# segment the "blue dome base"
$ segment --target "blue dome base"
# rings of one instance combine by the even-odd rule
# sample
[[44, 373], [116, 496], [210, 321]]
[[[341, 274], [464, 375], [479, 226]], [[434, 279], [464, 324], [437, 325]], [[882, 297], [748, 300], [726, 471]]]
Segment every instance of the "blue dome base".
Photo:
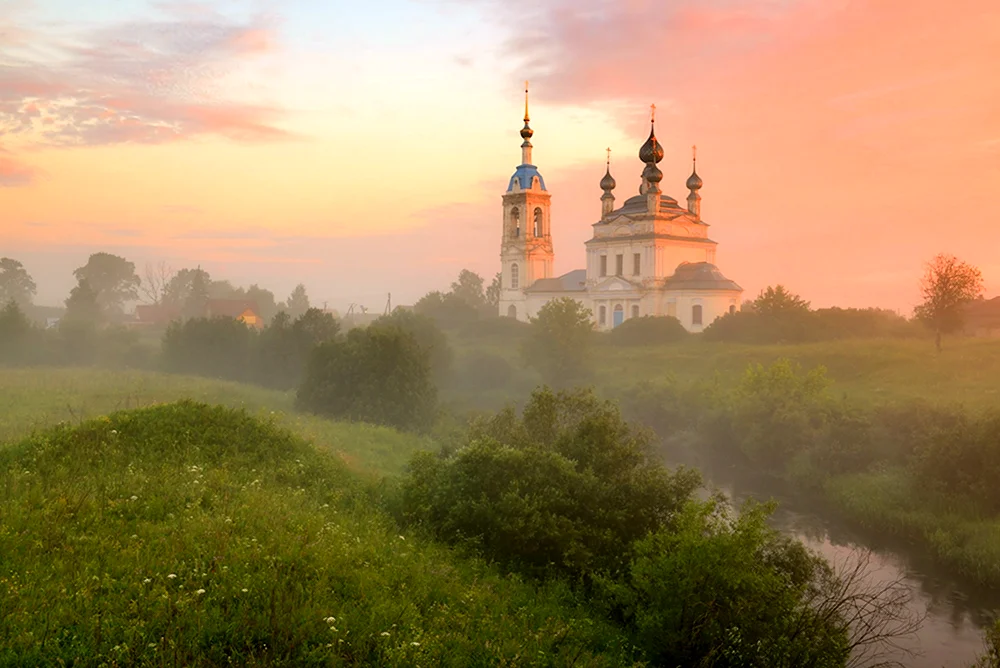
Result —
[[507, 192], [513, 191], [515, 186], [515, 182], [519, 183], [520, 189], [527, 190], [531, 188], [532, 180], [536, 175], [539, 179], [541, 190], [545, 191], [546, 187], [543, 178], [535, 165], [527, 164], [521, 164], [516, 169], [510, 180]]

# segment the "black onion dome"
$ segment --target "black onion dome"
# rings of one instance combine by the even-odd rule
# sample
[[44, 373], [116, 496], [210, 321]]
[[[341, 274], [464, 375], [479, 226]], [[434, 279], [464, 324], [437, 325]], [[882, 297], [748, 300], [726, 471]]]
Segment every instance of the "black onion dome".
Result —
[[600, 183], [600, 189], [607, 191], [613, 190], [616, 186], [616, 182], [610, 173], [609, 168]]
[[686, 186], [689, 190], [696, 191], [702, 188], [703, 182], [700, 176], [694, 170], [691, 175], [686, 182]]
[[651, 124], [651, 131], [649, 137], [640, 149], [639, 154], [640, 160], [644, 163], [648, 163], [652, 162], [657, 163], [663, 159], [664, 153], [662, 146], [655, 137], [654, 129]]
[[663, 179], [663, 172], [656, 166], [655, 162], [648, 162], [647, 165], [642, 174], [643, 178], [651, 184], [657, 184]]

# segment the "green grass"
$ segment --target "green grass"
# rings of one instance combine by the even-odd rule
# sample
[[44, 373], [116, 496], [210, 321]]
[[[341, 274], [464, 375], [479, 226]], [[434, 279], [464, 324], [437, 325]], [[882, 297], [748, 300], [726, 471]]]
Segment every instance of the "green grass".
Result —
[[[630, 663], [621, 633], [592, 618], [565, 588], [555, 583], [535, 588], [499, 574], [481, 562], [457, 557], [445, 548], [403, 534], [371, 500], [371, 488], [338, 461], [272, 423], [229, 409], [185, 402], [129, 411], [39, 433], [0, 452], [0, 665], [384, 665], [388, 666], [561, 665], [620, 665]], [[15, 392], [20, 409], [33, 408], [31, 420], [7, 423], [7, 433], [32, 426], [47, 415], [46, 399], [66, 399], [76, 381], [94, 390], [89, 411], [120, 400], [111, 374], [45, 374], [36, 377], [34, 388], [44, 390], [56, 375], [73, 381], [31, 398]], [[129, 375], [129, 390], [143, 389], [149, 401], [170, 399], [188, 381]], [[206, 382], [189, 387], [192, 393], [233, 403], [263, 398], [257, 391]], [[344, 439], [359, 433], [344, 425]], [[142, 382], [165, 381], [154, 390]]]
[[269, 390], [250, 385], [204, 378], [140, 371], [115, 371], [92, 369], [0, 369], [0, 443], [21, 438], [37, 430], [61, 423], [74, 424], [115, 411], [186, 399], [244, 409], [257, 416], [272, 417], [295, 433], [315, 443], [317, 447], [336, 454], [356, 471], [380, 476], [399, 473], [415, 451], [436, 447], [429, 440], [389, 429], [363, 424], [339, 423], [294, 411], [294, 393]]
[[932, 340], [876, 340], [849, 340], [797, 345], [741, 345], [695, 341], [652, 347], [618, 348], [603, 344], [599, 349], [600, 359], [597, 382], [600, 386], [615, 388], [670, 375], [680, 380], [719, 377], [724, 380], [735, 380], [752, 363], [769, 364], [784, 357], [800, 363], [804, 369], [824, 365], [834, 383], [832, 390], [862, 403], [884, 403], [923, 399], [933, 403], [960, 404], [975, 408], [996, 405], [1000, 396], [1000, 339], [947, 339], [941, 355], [935, 353]]

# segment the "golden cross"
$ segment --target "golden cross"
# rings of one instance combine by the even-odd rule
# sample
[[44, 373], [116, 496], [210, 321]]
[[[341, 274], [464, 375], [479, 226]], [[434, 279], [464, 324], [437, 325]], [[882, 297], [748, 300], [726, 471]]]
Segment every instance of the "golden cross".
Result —
[[655, 121], [655, 113], [656, 107], [655, 103], [650, 105], [651, 113], [651, 123]]
[[697, 154], [697, 149], [696, 144], [692, 146], [693, 157], [693, 161], [696, 162]]
[[609, 146], [606, 150], [607, 154], [607, 161], [608, 167], [610, 164], [610, 158], [611, 150]]

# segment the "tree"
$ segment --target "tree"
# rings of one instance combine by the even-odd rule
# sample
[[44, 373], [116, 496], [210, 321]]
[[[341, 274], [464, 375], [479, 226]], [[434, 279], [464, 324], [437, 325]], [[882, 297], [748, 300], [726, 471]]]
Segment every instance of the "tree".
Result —
[[75, 270], [74, 275], [79, 282], [85, 280], [90, 288], [96, 293], [98, 302], [106, 314], [111, 315], [122, 314], [125, 302], [138, 299], [138, 289], [142, 281], [136, 273], [134, 264], [122, 257], [103, 252], [90, 255], [86, 265]]
[[402, 508], [405, 520], [425, 526], [443, 541], [476, 545], [486, 559], [498, 561], [512, 570], [535, 576], [567, 575], [575, 579], [588, 578], [598, 571], [617, 573], [627, 566], [632, 544], [669, 521], [701, 483], [695, 470], [669, 471], [658, 462], [648, 433], [631, 428], [623, 419], [616, 404], [598, 399], [591, 390], [556, 393], [546, 388], [534, 391], [520, 416], [510, 407], [488, 418], [474, 422], [461, 447], [435, 455], [427, 453], [415, 457], [403, 485]]
[[776, 286], [770, 286], [760, 292], [757, 298], [747, 305], [747, 310], [766, 316], [772, 316], [793, 313], [809, 312], [810, 304], [799, 296], [790, 292], [780, 284]]
[[30, 362], [29, 350], [36, 337], [32, 336], [34, 327], [24, 313], [16, 300], [10, 299], [0, 312], [0, 365], [23, 365]]
[[183, 310], [185, 317], [203, 317], [206, 312], [206, 307], [210, 297], [209, 291], [211, 280], [208, 273], [199, 268], [192, 270], [186, 278], [188, 282], [184, 295]]
[[304, 284], [300, 283], [292, 291], [286, 303], [286, 310], [292, 318], [297, 318], [305, 314], [310, 308], [310, 302]]
[[979, 269], [959, 260], [951, 255], [939, 254], [927, 265], [920, 285], [923, 301], [915, 310], [915, 316], [934, 330], [936, 351], [940, 352], [942, 335], [959, 330], [963, 324], [962, 309], [965, 304], [982, 296], [983, 290], [983, 280]]
[[31, 276], [19, 261], [4, 257], [0, 259], [0, 307], [5, 306], [8, 302], [13, 301], [22, 309], [30, 306], [37, 289]]
[[164, 336], [162, 347], [162, 361], [167, 371], [178, 373], [188, 373], [232, 380], [247, 380], [251, 375], [251, 355], [256, 333], [242, 321], [227, 317], [199, 318], [171, 322]]
[[297, 393], [297, 406], [304, 410], [338, 419], [347, 419], [411, 430], [424, 430], [432, 424], [436, 411], [436, 390], [431, 381], [429, 352], [418, 344], [414, 336], [398, 327], [384, 325], [351, 329], [345, 338], [326, 342], [315, 348], [307, 366], [305, 378]]
[[[245, 292], [245, 299], [253, 302], [257, 305], [259, 314], [265, 323], [270, 322], [273, 317], [278, 313], [279, 309], [276, 303], [275, 296], [273, 292], [267, 289], [260, 287], [256, 284], [252, 284]], [[294, 313], [291, 317], [297, 317]]]
[[430, 317], [415, 312], [398, 309], [387, 315], [381, 316], [372, 323], [369, 327], [397, 327], [413, 335], [416, 344], [427, 351], [433, 380], [440, 383], [450, 376], [453, 362], [453, 352], [447, 337], [444, 333]]
[[174, 274], [167, 283], [162, 299], [162, 303], [182, 308], [186, 303], [196, 276], [207, 287], [211, 280], [209, 273], [199, 267], [195, 269], [184, 268]]
[[502, 283], [502, 274], [498, 272], [491, 283], [486, 289], [485, 294], [486, 303], [490, 307], [492, 315], [498, 315]]
[[679, 341], [688, 338], [690, 335], [677, 318], [670, 316], [644, 316], [637, 318], [630, 318], [608, 333], [608, 338], [613, 344], [630, 346], [653, 345]]
[[72, 289], [68, 298], [65, 302], [66, 310], [60, 323], [71, 323], [79, 325], [95, 326], [103, 322], [104, 312], [99, 301], [99, 293], [91, 287], [88, 279], [79, 279], [77, 286]]
[[452, 293], [467, 304], [478, 311], [482, 311], [486, 303], [486, 298], [484, 292], [484, 279], [476, 273], [463, 269], [460, 273], [456, 281], [452, 283], [451, 288]]
[[176, 274], [163, 260], [156, 264], [149, 263], [145, 264], [144, 274], [139, 285], [139, 289], [146, 301], [151, 304], [158, 305], [164, 303], [168, 292], [168, 287]]
[[528, 363], [538, 370], [547, 384], [558, 387], [572, 384], [585, 378], [589, 374], [590, 350], [593, 339], [593, 325], [590, 311], [572, 298], [560, 298], [547, 303], [540, 309], [537, 317], [531, 320], [531, 331], [524, 345], [524, 353]]

